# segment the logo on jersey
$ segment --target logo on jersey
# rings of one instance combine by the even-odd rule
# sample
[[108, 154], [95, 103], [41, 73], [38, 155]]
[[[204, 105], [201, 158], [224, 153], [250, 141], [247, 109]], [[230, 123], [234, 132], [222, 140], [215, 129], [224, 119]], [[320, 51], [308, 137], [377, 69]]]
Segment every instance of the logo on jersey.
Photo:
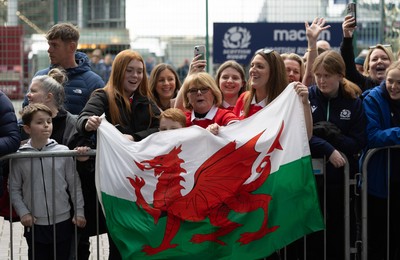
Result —
[[340, 119], [343, 120], [350, 120], [351, 114], [350, 110], [346, 109], [343, 109], [340, 113]]
[[312, 104], [311, 109], [312, 113], [314, 113], [314, 112], [317, 108], [317, 106], [313, 105]]

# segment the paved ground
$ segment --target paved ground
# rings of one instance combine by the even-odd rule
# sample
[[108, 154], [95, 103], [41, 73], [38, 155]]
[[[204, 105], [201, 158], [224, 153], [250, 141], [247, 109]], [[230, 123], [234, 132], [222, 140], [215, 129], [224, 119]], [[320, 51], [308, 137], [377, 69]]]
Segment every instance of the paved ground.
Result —
[[[11, 252], [10, 233], [10, 221], [5, 221], [3, 217], [0, 217], [0, 260], [28, 260], [28, 256], [27, 252], [28, 250], [26, 242], [23, 236], [23, 227], [19, 222], [13, 223], [12, 227], [13, 231], [13, 252]], [[92, 260], [98, 259], [103, 260], [108, 260], [108, 240], [106, 235], [100, 235], [99, 238], [99, 254], [97, 251], [97, 244], [96, 237], [91, 237], [91, 246], [90, 248], [91, 254], [89, 259]]]

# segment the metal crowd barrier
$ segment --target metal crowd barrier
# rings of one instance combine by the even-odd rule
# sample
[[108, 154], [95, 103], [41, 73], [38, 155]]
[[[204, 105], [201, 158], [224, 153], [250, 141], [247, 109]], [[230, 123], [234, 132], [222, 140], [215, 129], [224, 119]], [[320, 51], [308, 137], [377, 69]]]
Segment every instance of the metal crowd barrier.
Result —
[[[83, 156], [96, 156], [96, 150], [92, 150], [88, 151], [85, 155], [81, 155], [76, 152], [78, 151], [69, 150], [71, 151], [64, 151], [50, 152], [46, 151], [40, 152], [23, 152], [15, 153], [0, 157], [0, 161], [9, 160], [10, 173], [11, 172], [12, 162], [13, 159], [25, 158], [31, 160], [31, 166], [32, 164], [32, 159], [37, 158], [52, 157], [52, 169], [54, 172], [54, 163], [56, 157], [71, 157], [75, 158], [74, 163], [76, 166], [76, 157]], [[12, 193], [9, 194], [10, 200], [10, 205], [9, 209], [10, 213], [9, 220], [10, 218], [10, 259], [13, 260], [14, 258], [14, 247], [13, 230], [12, 203], [11, 205]], [[97, 259], [100, 259], [100, 249], [101, 251], [99, 240], [99, 220], [98, 218], [99, 214], [98, 201], [96, 201], [96, 219], [97, 233], [96, 237], [97, 249]], [[77, 259], [78, 247], [78, 243], [77, 226], [74, 226], [74, 233], [73, 246], [75, 247], [74, 252], [74, 258], [72, 255], [70, 259]], [[55, 235], [53, 237], [54, 241], [54, 259], [56, 259], [56, 249], [55, 245], [56, 239]], [[55, 197], [55, 186], [54, 184], [55, 178], [52, 179], [53, 184], [53, 188], [52, 193]], [[34, 227], [32, 230], [32, 246], [34, 243]], [[55, 233], [55, 215], [53, 219], [54, 235]], [[53, 213], [55, 210], [55, 200], [53, 200]], [[76, 186], [76, 174], [73, 179]], [[32, 206], [35, 199], [32, 196]], [[20, 257], [21, 253], [22, 252], [18, 253], [18, 257]], [[32, 178], [33, 178], [35, 174], [31, 174]], [[32, 259], [35, 260], [33, 255]], [[76, 213], [76, 207], [74, 211]], [[33, 252], [35, 250], [33, 246]], [[26, 252], [26, 256], [29, 254]]]
[[[350, 240], [350, 186], [352, 185], [356, 186], [357, 182], [356, 179], [350, 179], [350, 172], [348, 159], [343, 153], [342, 155], [346, 161], [344, 168], [344, 221], [344, 227], [345, 259], [350, 260], [352, 254], [358, 254], [357, 245], [351, 245]], [[13, 159], [22, 158], [27, 158], [52, 157], [54, 162], [54, 157], [74, 157], [76, 162], [76, 157], [80, 155], [75, 151], [60, 151], [56, 152], [32, 152], [14, 153], [0, 158], [0, 161], [9, 159], [10, 168], [11, 170], [11, 163]], [[326, 174], [326, 159], [312, 159], [314, 174]], [[10, 248], [11, 260], [14, 260], [13, 243], [12, 216], [11, 193], [10, 196]], [[100, 245], [99, 241], [98, 218], [97, 220], [97, 259], [100, 259]], [[75, 244], [75, 256], [77, 256], [77, 228], [75, 225], [75, 238], [74, 236]], [[363, 229], [366, 224], [366, 219], [364, 213], [367, 211], [363, 200], [363, 222]], [[363, 234], [363, 253], [366, 249], [367, 241], [364, 231]], [[307, 235], [304, 241], [304, 259], [307, 259], [306, 240]], [[95, 156], [97, 151], [92, 150], [83, 156]], [[326, 258], [326, 241], [324, 241], [324, 260]], [[326, 182], [324, 177], [324, 193], [326, 193]], [[324, 203], [324, 216], [326, 216], [326, 203]], [[326, 239], [326, 230], [324, 230], [324, 240]], [[98, 208], [96, 214], [98, 217]], [[326, 194], [324, 194], [324, 198], [326, 198]], [[366, 181], [363, 182], [366, 186]], [[363, 194], [365, 192], [363, 188]], [[360, 243], [358, 240], [356, 243]]]
[[[353, 185], [355, 186], [357, 183], [356, 179], [350, 179], [350, 170], [349, 163], [348, 159], [345, 154], [341, 153], [346, 162], [344, 168], [344, 199], [343, 203], [344, 209], [344, 246], [345, 260], [350, 260], [352, 254], [357, 254], [357, 249], [356, 245], [351, 245], [350, 238], [350, 186]], [[312, 162], [314, 174], [324, 174], [324, 200], [326, 200], [326, 166], [327, 160], [326, 158], [320, 159], [313, 158]], [[326, 259], [326, 234], [327, 230], [325, 228], [324, 233], [324, 259]], [[326, 223], [326, 209], [327, 205], [324, 203], [323, 213], [324, 217], [324, 223]], [[354, 188], [355, 195], [358, 195]]]
[[[355, 240], [355, 244], [351, 245], [350, 232], [350, 196], [351, 186], [356, 187], [357, 182], [356, 179], [356, 175], [353, 180], [350, 177], [350, 168], [348, 158], [342, 153], [343, 158], [345, 159], [346, 163], [344, 167], [344, 199], [343, 203], [344, 211], [344, 248], [345, 260], [354, 259], [358, 252], [357, 244], [360, 242]], [[324, 223], [326, 223], [326, 209], [327, 205], [326, 200], [326, 169], [327, 159], [325, 158], [320, 159], [314, 158], [312, 160], [313, 170], [315, 175], [324, 175], [323, 181], [324, 181], [323, 185], [324, 193], [323, 192], [324, 201], [322, 210], [324, 217]], [[303, 256], [298, 256], [302, 259], [307, 259], [307, 250], [307, 236], [303, 236]], [[323, 242], [324, 250], [324, 258], [322, 259], [327, 259], [327, 247], [326, 234], [327, 230], [325, 229], [323, 232], [324, 244]], [[284, 255], [283, 259], [288, 260], [285, 247], [283, 256]], [[355, 196], [358, 196], [356, 189], [353, 189]]]
[[387, 154], [387, 166], [388, 171], [382, 174], [388, 174], [388, 189], [387, 214], [387, 225], [386, 229], [387, 235], [387, 245], [386, 249], [387, 255], [388, 260], [390, 256], [389, 253], [390, 235], [389, 237], [390, 224], [389, 220], [390, 220], [389, 208], [390, 198], [390, 176], [389, 172], [390, 168], [389, 166], [391, 162], [390, 154], [392, 149], [400, 149], [400, 145], [391, 146], [369, 149], [365, 155], [364, 160], [362, 164], [362, 183], [361, 187], [362, 201], [362, 260], [367, 260], [368, 258], [368, 197], [368, 171], [367, 173], [368, 164], [372, 157], [379, 151], [386, 150]]

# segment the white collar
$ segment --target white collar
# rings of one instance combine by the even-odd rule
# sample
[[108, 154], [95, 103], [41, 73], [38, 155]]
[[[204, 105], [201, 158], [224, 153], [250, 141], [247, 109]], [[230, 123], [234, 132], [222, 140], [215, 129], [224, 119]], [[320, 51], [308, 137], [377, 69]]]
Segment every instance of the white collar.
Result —
[[261, 100], [259, 103], [256, 103], [255, 95], [254, 95], [251, 103], [252, 105], [256, 105], [264, 108], [266, 105], [266, 99]]
[[205, 119], [212, 120], [214, 118], [218, 110], [218, 108], [214, 105], [213, 105], [204, 118], [196, 118], [193, 110], [192, 109], [191, 117], [191, 121], [192, 123], [195, 119], [200, 120], [207, 120]]
[[231, 105], [225, 101], [222, 102], [222, 107], [226, 109], [230, 108], [231, 107], [233, 106]]

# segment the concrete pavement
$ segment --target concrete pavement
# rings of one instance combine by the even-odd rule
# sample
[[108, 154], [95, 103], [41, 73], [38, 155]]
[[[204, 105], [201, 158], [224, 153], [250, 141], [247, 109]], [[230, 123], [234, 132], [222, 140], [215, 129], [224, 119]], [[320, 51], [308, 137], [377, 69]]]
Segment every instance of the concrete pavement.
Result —
[[[13, 238], [13, 249], [11, 253], [10, 232], [10, 222], [3, 219], [3, 217], [0, 217], [0, 259], [5, 260], [28, 260], [28, 248], [25, 239], [23, 235], [23, 227], [20, 222], [16, 222], [12, 224]], [[97, 240], [95, 236], [90, 238], [91, 243], [90, 250], [91, 254], [89, 258], [91, 260], [107, 260], [109, 251], [108, 246], [108, 239], [106, 234], [99, 236], [99, 253], [97, 253]]]

